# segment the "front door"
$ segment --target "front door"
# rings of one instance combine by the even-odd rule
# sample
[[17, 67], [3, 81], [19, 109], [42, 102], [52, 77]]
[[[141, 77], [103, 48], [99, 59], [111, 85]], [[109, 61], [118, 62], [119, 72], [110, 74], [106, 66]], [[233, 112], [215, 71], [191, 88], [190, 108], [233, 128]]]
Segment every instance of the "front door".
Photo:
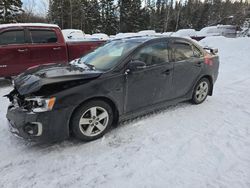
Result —
[[125, 112], [131, 112], [144, 107], [149, 106], [168, 99], [171, 97], [172, 88], [171, 87], [172, 76], [173, 64], [169, 62], [169, 53], [167, 43], [164, 41], [160, 42], [156, 42], [145, 46], [138, 50], [132, 58], [132, 60], [138, 60], [143, 62], [147, 65], [145, 67], [134, 71], [129, 72], [126, 76], [126, 86], [127, 86], [125, 103], [126, 107]]

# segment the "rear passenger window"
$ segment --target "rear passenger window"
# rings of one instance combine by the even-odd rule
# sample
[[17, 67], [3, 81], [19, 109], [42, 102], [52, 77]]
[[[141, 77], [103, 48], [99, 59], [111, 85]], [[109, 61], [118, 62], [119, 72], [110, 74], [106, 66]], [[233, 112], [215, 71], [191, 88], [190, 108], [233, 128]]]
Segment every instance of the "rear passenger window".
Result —
[[32, 43], [56, 43], [57, 41], [57, 36], [55, 32], [51, 30], [30, 30], [31, 37]]
[[4, 45], [17, 44], [24, 44], [25, 42], [24, 31], [22, 30], [14, 30], [10, 31], [7, 31], [0, 34], [0, 45]]
[[158, 42], [144, 47], [140, 49], [138, 53], [132, 58], [135, 60], [139, 60], [145, 62], [147, 66], [149, 66], [169, 62], [169, 52], [167, 47], [167, 43], [165, 42]]
[[177, 43], [173, 44], [173, 45], [175, 57], [175, 61], [180, 61], [192, 58], [193, 57], [194, 57], [193, 49], [192, 48], [189, 44], [185, 43]]
[[197, 47], [193, 46], [194, 57], [198, 57], [198, 58], [203, 56], [203, 54]]

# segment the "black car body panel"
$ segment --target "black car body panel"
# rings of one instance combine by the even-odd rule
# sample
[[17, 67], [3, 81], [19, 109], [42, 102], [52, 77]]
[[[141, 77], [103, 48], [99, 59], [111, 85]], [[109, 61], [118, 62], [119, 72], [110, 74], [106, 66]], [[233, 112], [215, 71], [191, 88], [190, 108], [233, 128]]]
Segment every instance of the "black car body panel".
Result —
[[97, 71], [89, 69], [85, 69], [72, 65], [57, 64], [53, 65], [44, 66], [46, 65], [44, 65], [33, 68], [32, 68], [21, 74], [17, 77], [14, 79], [14, 83], [15, 87], [21, 95], [24, 95], [38, 91], [42, 86], [56, 83], [67, 82], [77, 80], [83, 80], [96, 78], [102, 74], [100, 71]]
[[[69, 137], [70, 129], [70, 123], [72, 115], [79, 106], [89, 100], [98, 99], [104, 100], [110, 104], [120, 121], [136, 116], [140, 114], [149, 112], [155, 109], [178, 103], [179, 102], [191, 99], [195, 85], [201, 78], [206, 77], [210, 82], [212, 87], [209, 93], [212, 96], [213, 86], [218, 76], [219, 60], [217, 55], [208, 53], [195, 43], [188, 39], [178, 38], [153, 38], [148, 37], [146, 38], [125, 39], [132, 42], [138, 42], [138, 46], [122, 57], [116, 65], [107, 71], [99, 70], [94, 70], [90, 68], [83, 69], [72, 65], [65, 66], [59, 65], [52, 65], [40, 67], [27, 71], [16, 78], [14, 82], [15, 89], [8, 96], [12, 103], [9, 108], [7, 114], [7, 118], [12, 126], [18, 129], [19, 136], [29, 139], [43, 141], [58, 141]], [[146, 47], [152, 45], [162, 43], [167, 46], [168, 52], [168, 62], [145, 67], [134, 71], [128, 70], [128, 65], [139, 52]], [[55, 97], [56, 101], [52, 111], [36, 113], [26, 109], [19, 105], [13, 105], [15, 97], [24, 99], [31, 96], [42, 96]], [[190, 45], [192, 49], [196, 48], [201, 53], [197, 57], [178, 61], [176, 55], [175, 44]], [[40, 122], [43, 126], [43, 133], [40, 137], [27, 135], [23, 130], [24, 126], [31, 121]]]
[[[74, 109], [69, 107], [67, 108], [61, 108], [63, 109], [48, 112], [40, 113], [35, 113], [24, 111], [24, 110], [20, 108], [16, 108], [13, 106], [9, 106], [7, 115], [7, 119], [9, 120], [10, 131], [17, 136], [29, 140], [41, 142], [45, 143], [46, 142], [51, 142], [63, 140], [69, 137], [69, 129], [68, 127], [70, 116], [73, 110]], [[26, 132], [24, 131], [25, 127], [35, 123], [40, 123], [42, 127], [41, 130], [42, 134], [38, 136], [30, 135]], [[58, 118], [57, 114], [60, 114], [60, 118]], [[60, 132], [57, 131], [60, 130]]]

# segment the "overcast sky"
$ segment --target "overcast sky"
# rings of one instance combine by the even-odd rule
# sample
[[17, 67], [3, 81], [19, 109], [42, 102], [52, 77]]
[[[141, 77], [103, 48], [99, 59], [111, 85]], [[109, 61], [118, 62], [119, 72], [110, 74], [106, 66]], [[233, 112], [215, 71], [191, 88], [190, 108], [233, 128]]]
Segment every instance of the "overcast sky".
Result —
[[45, 15], [48, 9], [48, 1], [50, 0], [22, 0], [23, 4], [23, 7], [26, 11], [27, 9], [30, 10], [32, 8], [33, 9], [35, 13], [42, 15]]

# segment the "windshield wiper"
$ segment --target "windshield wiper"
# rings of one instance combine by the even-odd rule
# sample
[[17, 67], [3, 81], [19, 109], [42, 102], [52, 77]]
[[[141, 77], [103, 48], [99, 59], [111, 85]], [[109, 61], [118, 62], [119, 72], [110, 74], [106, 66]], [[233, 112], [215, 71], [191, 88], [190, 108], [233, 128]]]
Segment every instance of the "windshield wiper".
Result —
[[91, 70], [96, 70], [95, 66], [91, 64], [88, 64], [84, 62], [84, 64], [88, 66]]

